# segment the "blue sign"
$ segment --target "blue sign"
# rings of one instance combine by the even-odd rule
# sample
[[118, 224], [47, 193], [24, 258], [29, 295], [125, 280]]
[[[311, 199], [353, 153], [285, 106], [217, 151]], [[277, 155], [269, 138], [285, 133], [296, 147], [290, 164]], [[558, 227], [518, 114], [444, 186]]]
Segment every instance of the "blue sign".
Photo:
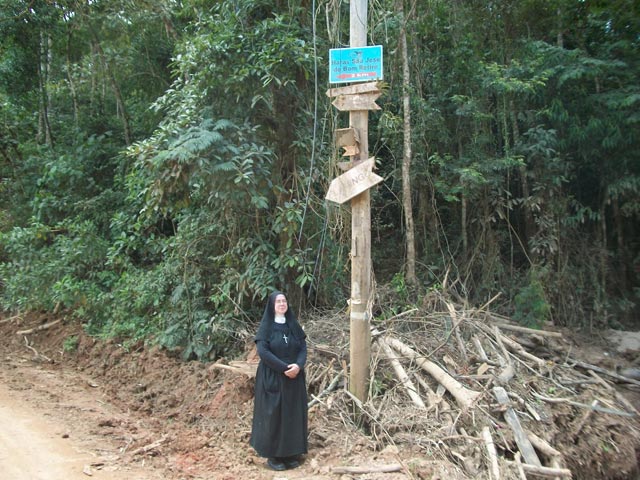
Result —
[[365, 47], [334, 49], [330, 49], [329, 58], [330, 73], [329, 78], [329, 83], [341, 83], [371, 81], [379, 80], [383, 79], [383, 57], [382, 46], [367, 46]]

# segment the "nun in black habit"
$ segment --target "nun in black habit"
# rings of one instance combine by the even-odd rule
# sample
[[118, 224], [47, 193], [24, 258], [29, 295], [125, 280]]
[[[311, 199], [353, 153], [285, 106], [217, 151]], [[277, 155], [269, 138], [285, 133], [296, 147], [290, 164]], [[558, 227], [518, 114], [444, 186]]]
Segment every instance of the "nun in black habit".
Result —
[[294, 314], [288, 307], [285, 295], [280, 292], [273, 292], [269, 298], [255, 340], [260, 360], [256, 374], [254, 411], [250, 444], [260, 456], [268, 458], [268, 466], [275, 470], [283, 470], [299, 466], [299, 455], [307, 453], [308, 443], [307, 395], [304, 368], [307, 356], [306, 336]]

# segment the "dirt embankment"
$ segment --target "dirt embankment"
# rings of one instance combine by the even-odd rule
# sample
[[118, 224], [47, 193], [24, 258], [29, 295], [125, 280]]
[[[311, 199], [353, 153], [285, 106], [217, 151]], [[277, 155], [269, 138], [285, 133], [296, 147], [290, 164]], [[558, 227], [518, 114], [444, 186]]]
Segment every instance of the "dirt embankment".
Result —
[[[51, 318], [34, 316], [6, 319], [0, 323], [0, 354], [3, 360], [0, 370], [0, 399], [17, 417], [41, 419], [55, 456], [60, 455], [78, 477], [176, 480], [181, 479], [299, 479], [447, 479], [490, 478], [491, 463], [481, 435], [482, 426], [491, 429], [498, 452], [500, 478], [519, 478], [517, 444], [490, 387], [502, 369], [488, 349], [488, 363], [471, 355], [473, 330], [469, 325], [458, 341], [467, 359], [461, 357], [452, 333], [429, 317], [416, 319], [420, 327], [394, 324], [395, 334], [427, 353], [457, 379], [479, 394], [472, 410], [463, 413], [446, 391], [436, 389], [437, 383], [417, 383], [420, 393], [429, 398], [427, 410], [416, 409], [395, 378], [389, 361], [374, 343], [372, 392], [376, 400], [360, 406], [342, 388], [341, 372], [348, 359], [348, 324], [335, 315], [308, 322], [306, 328], [311, 342], [307, 377], [313, 406], [310, 410], [310, 451], [300, 468], [279, 474], [269, 471], [248, 445], [252, 411], [253, 379], [245, 373], [249, 364], [223, 369], [198, 362], [183, 362], [164, 350], [137, 345], [126, 348], [115, 342], [102, 342], [84, 335], [75, 323], [63, 321], [49, 329], [18, 336], [16, 332], [48, 323]], [[562, 455], [561, 467], [572, 470], [573, 478], [622, 480], [638, 477], [636, 453], [640, 448], [639, 422], [632, 410], [639, 407], [633, 385], [619, 385], [605, 378], [605, 387], [586, 374], [558, 364], [568, 357], [583, 358], [612, 371], [631, 364], [633, 352], [621, 356], [603, 349], [603, 344], [581, 344], [566, 339], [554, 347], [537, 340], [531, 345], [536, 358], [545, 357], [545, 365], [531, 369], [526, 358], [509, 351], [517, 374], [511, 382], [512, 406], [525, 427], [543, 434]], [[56, 449], [68, 447], [78, 455], [70, 457]], [[483, 341], [489, 348], [494, 340], [487, 333]], [[24, 456], [41, 462], [24, 448]], [[621, 403], [616, 400], [619, 393], [627, 399]], [[537, 391], [545, 401], [530, 396]], [[419, 379], [418, 371], [412, 370], [412, 378]], [[527, 345], [525, 338], [511, 337]], [[569, 402], [547, 403], [561, 398]], [[577, 377], [579, 386], [569, 384]]]
[[[11, 437], [16, 447], [0, 457], [0, 466], [10, 459], [16, 470], [24, 472], [26, 463], [40, 464], [37, 472], [49, 471], [54, 476], [34, 475], [37, 480], [89, 478], [83, 470], [100, 479], [152, 480], [203, 479], [231, 480], [244, 479], [274, 479], [274, 474], [248, 445], [252, 413], [253, 381], [249, 376], [231, 372], [198, 362], [184, 362], [167, 352], [156, 348], [147, 349], [140, 345], [125, 348], [114, 342], [103, 342], [85, 335], [75, 323], [64, 321], [49, 329], [18, 336], [15, 332], [47, 324], [52, 318], [34, 315], [24, 318], [20, 317], [0, 324], [0, 355], [3, 360], [0, 370], [0, 393], [4, 392], [3, 403], [9, 416], [20, 415], [32, 427], [27, 433], [47, 438], [44, 458], [34, 457], [26, 447], [30, 440]], [[332, 465], [354, 463], [358, 457], [385, 465], [396, 462], [394, 449], [383, 453], [370, 450], [372, 442], [342, 425], [329, 424], [312, 410], [310, 417], [310, 452], [300, 468], [278, 475], [281, 479], [336, 479], [329, 471]], [[57, 461], [67, 474], [58, 476]], [[383, 476], [392, 480], [397, 477], [392, 473]], [[380, 474], [361, 478], [384, 478]], [[408, 478], [400, 473], [397, 478]]]

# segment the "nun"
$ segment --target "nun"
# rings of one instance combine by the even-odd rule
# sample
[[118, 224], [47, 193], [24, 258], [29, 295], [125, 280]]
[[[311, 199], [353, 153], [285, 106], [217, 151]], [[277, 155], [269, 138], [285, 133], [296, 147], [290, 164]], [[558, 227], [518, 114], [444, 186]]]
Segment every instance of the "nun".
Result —
[[307, 357], [306, 335], [288, 305], [285, 295], [277, 291], [270, 295], [255, 338], [256, 347], [260, 360], [256, 373], [254, 411], [250, 444], [260, 456], [267, 458], [267, 467], [279, 471], [295, 468], [300, 465], [300, 455], [306, 454], [308, 450], [307, 394], [304, 368]]

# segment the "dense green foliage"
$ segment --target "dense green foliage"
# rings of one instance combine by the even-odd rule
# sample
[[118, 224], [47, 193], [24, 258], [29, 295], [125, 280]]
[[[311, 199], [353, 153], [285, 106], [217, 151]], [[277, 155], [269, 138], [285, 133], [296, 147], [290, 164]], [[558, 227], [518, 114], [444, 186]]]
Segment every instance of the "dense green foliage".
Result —
[[[238, 332], [251, 331], [265, 297], [272, 288], [286, 289], [298, 311], [308, 305], [340, 307], [349, 295], [349, 210], [323, 201], [329, 181], [339, 174], [332, 130], [348, 126], [326, 98], [328, 49], [348, 45], [348, 6], [347, 2], [262, 0], [90, 0], [7, 0], [0, 7], [0, 245], [1, 305], [8, 310], [64, 310], [82, 320], [90, 333], [133, 341], [150, 338], [170, 348], [180, 348], [185, 358], [214, 358], [237, 346]], [[531, 326], [549, 319], [571, 326], [621, 326], [638, 316], [640, 297], [640, 16], [636, 1], [510, 0], [483, 2], [407, 1], [413, 134], [412, 186], [420, 285], [410, 287], [403, 282], [404, 262], [400, 164], [402, 156], [402, 79], [397, 44], [400, 26], [394, 0], [370, 1], [369, 42], [385, 49], [385, 89], [380, 112], [370, 114], [370, 149], [386, 182], [372, 193], [373, 262], [378, 283], [402, 284], [402, 303], [440, 285], [444, 279], [472, 302], [482, 303], [502, 292], [494, 307]]]

